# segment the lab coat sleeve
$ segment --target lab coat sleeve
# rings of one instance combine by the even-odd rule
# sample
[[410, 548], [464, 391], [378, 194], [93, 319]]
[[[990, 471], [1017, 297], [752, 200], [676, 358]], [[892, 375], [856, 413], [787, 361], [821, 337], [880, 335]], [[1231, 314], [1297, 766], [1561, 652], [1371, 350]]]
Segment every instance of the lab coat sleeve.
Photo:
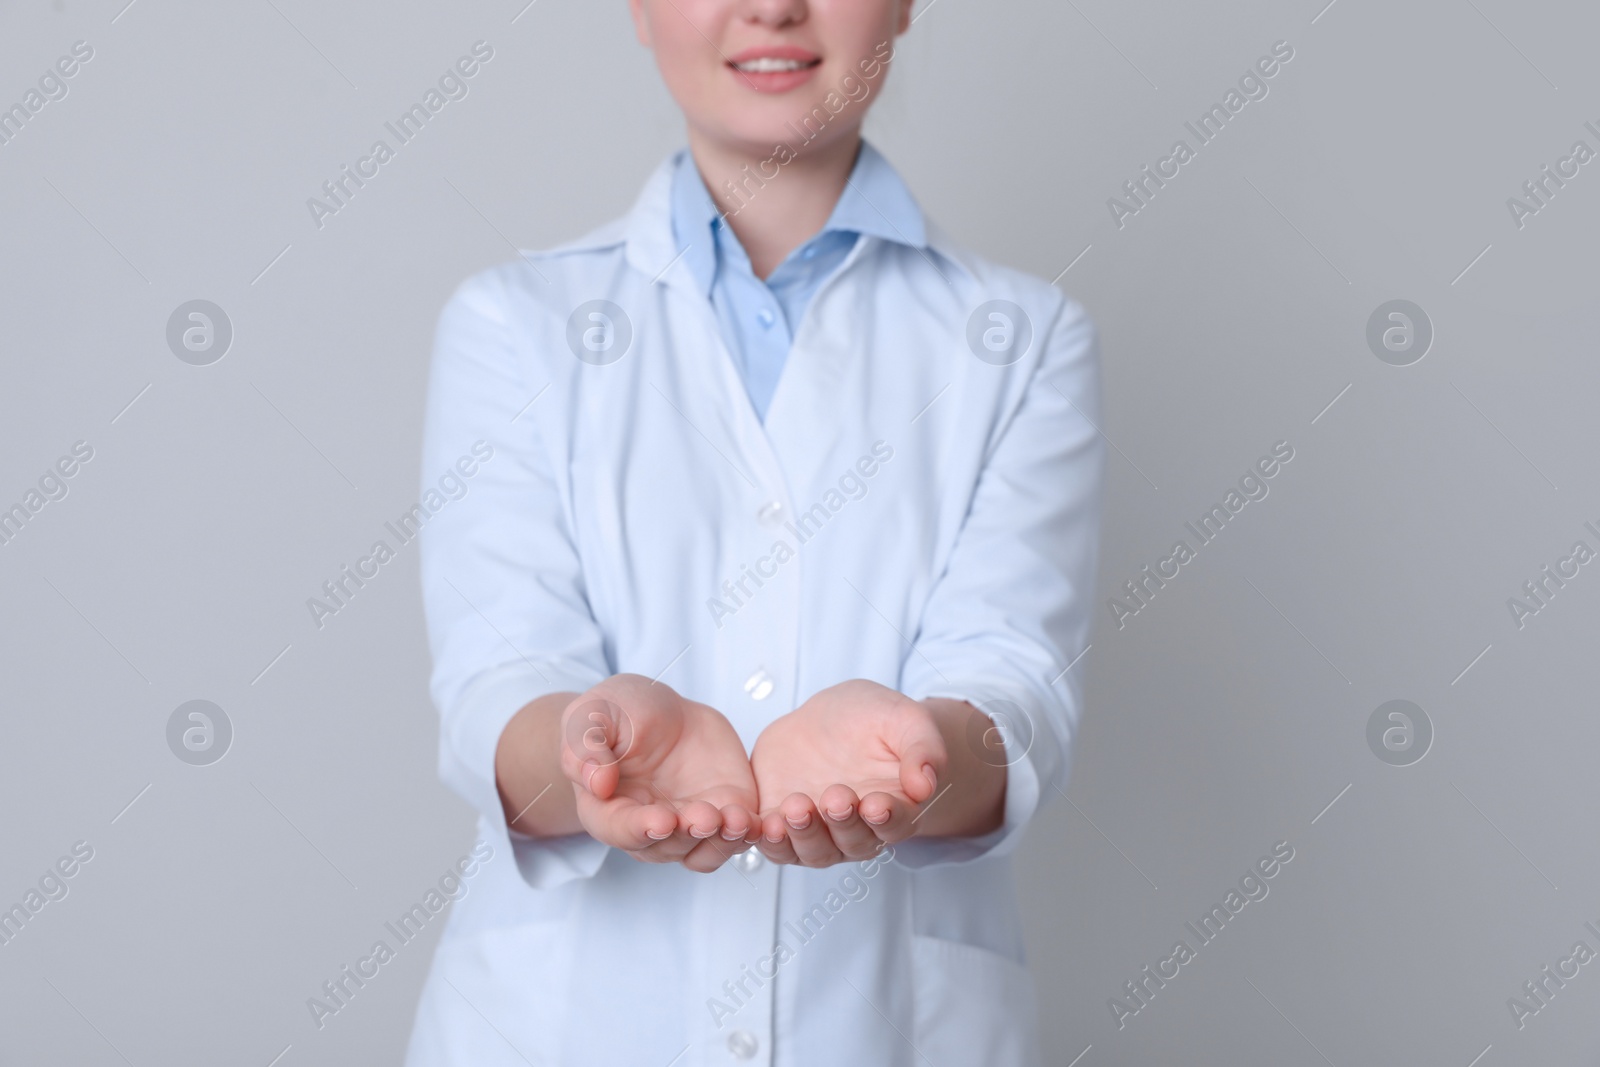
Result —
[[902, 691], [919, 700], [935, 696], [966, 700], [990, 715], [1003, 739], [1008, 774], [1003, 824], [991, 834], [969, 839], [912, 839], [895, 848], [898, 861], [911, 868], [1005, 854], [1016, 847], [1022, 828], [1050, 795], [1064, 790], [1068, 761], [1082, 706], [1081, 665], [1065, 670], [1086, 648], [1090, 630], [1105, 456], [1100, 432], [1098, 350], [1094, 326], [1079, 304], [1064, 300], [1048, 332], [1046, 345], [1009, 422], [998, 430], [946, 566], [932, 590], [902, 674]]
[[[585, 834], [539, 840], [509, 829], [497, 789], [494, 760], [499, 737], [514, 714], [535, 698], [552, 692], [582, 692], [608, 676], [601, 634], [591, 613], [559, 486], [538, 422], [538, 405], [527, 406], [547, 384], [528, 355], [511, 342], [503, 277], [492, 270], [465, 281], [441, 313], [435, 337], [425, 422], [422, 477], [425, 520], [419, 533], [423, 598], [433, 662], [431, 693], [440, 714], [439, 776], [481, 812], [491, 836], [508, 849], [529, 887], [543, 890], [596, 873], [608, 848]], [[571, 788], [560, 780], [552, 788]]]

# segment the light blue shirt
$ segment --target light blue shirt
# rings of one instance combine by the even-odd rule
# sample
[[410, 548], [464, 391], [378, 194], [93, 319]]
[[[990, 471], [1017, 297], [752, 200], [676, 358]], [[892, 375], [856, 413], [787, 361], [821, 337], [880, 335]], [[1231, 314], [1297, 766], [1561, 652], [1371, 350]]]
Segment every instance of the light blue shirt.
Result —
[[[915, 248], [926, 242], [922, 215], [912, 195], [891, 165], [870, 143], [863, 141], [847, 184], [823, 229], [787, 256], [765, 281], [756, 276], [744, 248], [708, 191], [687, 148], [675, 156], [671, 205], [673, 232], [695, 283], [713, 304], [726, 342], [759, 418], [764, 420], [795, 335], [813, 295], [843, 262], [863, 232]], [[759, 197], [762, 191], [752, 183], [748, 196]], [[781, 169], [772, 182], [785, 180]]]
[[[433, 658], [432, 694], [440, 713], [439, 774], [477, 810], [480, 841], [452, 891], [393, 904], [391, 926], [422, 908], [444, 927], [419, 1004], [407, 1067], [527, 1067], [528, 1063], [736, 1067], [830, 1064], [923, 1067], [923, 1051], [943, 1064], [1038, 1067], [1037, 1026], [1011, 857], [1035, 811], [1062, 791], [1082, 709], [1081, 673], [1090, 628], [1104, 453], [1094, 332], [1085, 310], [1045, 281], [970, 255], [933, 224], [889, 227], [890, 200], [868, 160], [834, 215], [860, 235], [809, 300], [763, 420], [720, 337], [721, 325], [672, 231], [672, 159], [662, 160], [628, 217], [558, 249], [534, 252], [466, 280], [442, 313], [435, 338], [418, 502], [404, 524], [421, 526], [416, 549], [390, 539], [381, 559], [417, 552]], [[979, 838], [912, 837], [882, 861], [818, 869], [773, 865], [751, 850], [710, 875], [638, 861], [583, 834], [537, 839], [509, 830], [495, 781], [496, 745], [517, 710], [545, 693], [580, 692], [619, 671], [643, 674], [723, 713], [749, 751], [766, 726], [824, 688], [859, 677], [920, 698], [967, 699], [995, 719], [995, 734], [965, 742], [1008, 765], [1003, 826]]]

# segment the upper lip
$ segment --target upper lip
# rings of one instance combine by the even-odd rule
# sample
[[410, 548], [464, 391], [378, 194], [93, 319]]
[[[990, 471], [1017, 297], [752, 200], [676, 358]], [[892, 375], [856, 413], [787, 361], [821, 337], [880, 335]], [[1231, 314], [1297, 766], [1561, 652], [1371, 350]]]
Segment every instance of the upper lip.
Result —
[[786, 45], [777, 45], [773, 46], [759, 46], [746, 49], [729, 57], [728, 62], [737, 65], [763, 58], [771, 58], [798, 61], [804, 63], [812, 63], [820, 61], [821, 57], [816, 53], [796, 46]]

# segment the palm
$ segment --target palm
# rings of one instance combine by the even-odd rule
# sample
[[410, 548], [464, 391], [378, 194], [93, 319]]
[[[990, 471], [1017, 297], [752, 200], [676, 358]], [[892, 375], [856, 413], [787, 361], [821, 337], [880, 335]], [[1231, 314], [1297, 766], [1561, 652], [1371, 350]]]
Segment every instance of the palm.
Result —
[[723, 717], [704, 705], [681, 699], [678, 707], [659, 714], [632, 714], [635, 735], [631, 746], [618, 762], [619, 778], [615, 795], [643, 804], [664, 802], [678, 808], [695, 801], [704, 801], [718, 808], [736, 804], [754, 811], [756, 803], [756, 783], [740, 738]]
[[706, 838], [722, 830], [725, 840], [743, 840], [754, 817], [757, 794], [743, 743], [725, 717], [708, 706], [684, 698], [668, 687], [636, 675], [624, 674], [611, 677], [573, 702], [564, 715], [563, 772], [574, 784], [579, 821], [595, 839], [632, 851], [638, 858], [683, 863], [698, 870], [712, 870], [731, 853], [722, 846], [695, 848]]
[[762, 810], [770, 810], [791, 794], [802, 793], [818, 803], [829, 786], [846, 785], [860, 797], [879, 791], [903, 800], [901, 756], [923, 713], [915, 703], [894, 692], [867, 682], [848, 682], [817, 694], [795, 711], [771, 723], [758, 739], [751, 760]]
[[818, 802], [828, 786], [845, 784], [861, 796], [881, 791], [902, 797], [899, 759], [887, 745], [880, 730], [872, 723], [835, 723], [831, 729], [800, 716], [796, 712], [775, 722], [759, 737], [751, 761], [762, 809], [769, 809], [792, 793], [803, 793]]

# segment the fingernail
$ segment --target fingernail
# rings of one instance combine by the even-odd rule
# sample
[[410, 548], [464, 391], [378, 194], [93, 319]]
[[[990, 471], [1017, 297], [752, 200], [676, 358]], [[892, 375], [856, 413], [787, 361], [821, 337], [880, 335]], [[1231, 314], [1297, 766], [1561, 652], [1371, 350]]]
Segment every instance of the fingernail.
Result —
[[779, 834], [780, 835], [765, 834], [764, 837], [767, 842], [774, 844], [782, 843], [784, 839], [783, 835]]
[[706, 830], [702, 832], [698, 827], [690, 827], [689, 834], [694, 838], [703, 840], [713, 835], [717, 831], [713, 830]]
[[845, 821], [851, 814], [849, 807], [841, 811], [837, 811], [830, 808], [827, 812], [828, 816], [835, 821]]
[[736, 833], [725, 827], [722, 831], [721, 835], [724, 840], [731, 841], [738, 841], [744, 838], [744, 834]]
[[806, 828], [810, 825], [811, 819], [809, 812], [797, 820], [790, 817], [786, 817], [786, 821], [791, 828], [798, 830], [802, 830]]
[[930, 764], [924, 763], [923, 770], [931, 785], [937, 787], [937, 778], [933, 766]]
[[865, 813], [862, 814], [863, 819], [874, 825], [881, 825], [890, 820], [891, 813], [886, 810], [873, 815]]
[[652, 831], [647, 831], [647, 836], [653, 840], [658, 841], [666, 840], [668, 838], [672, 836], [672, 832], [668, 831], [660, 834], [659, 835]]

